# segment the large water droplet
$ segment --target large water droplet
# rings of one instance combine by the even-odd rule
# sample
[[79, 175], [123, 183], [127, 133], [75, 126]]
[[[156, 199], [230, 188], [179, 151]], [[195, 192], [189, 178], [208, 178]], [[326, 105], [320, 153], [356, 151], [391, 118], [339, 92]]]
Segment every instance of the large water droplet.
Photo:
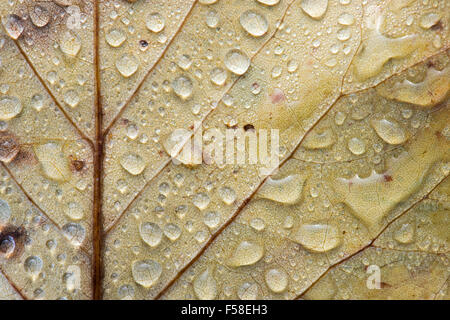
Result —
[[70, 107], [75, 108], [79, 103], [80, 99], [78, 93], [74, 90], [68, 90], [64, 95], [64, 102], [70, 106]]
[[312, 131], [308, 134], [303, 142], [302, 146], [307, 149], [318, 149], [327, 148], [331, 146], [335, 143], [335, 137], [334, 133], [331, 128], [326, 128], [326, 129], [319, 131], [314, 130]]
[[348, 142], [348, 148], [352, 153], [356, 155], [360, 155], [364, 153], [366, 151], [364, 142], [358, 138], [354, 137], [355, 138], [351, 138]]
[[71, 31], [66, 31], [62, 36], [60, 40], [60, 47], [63, 53], [67, 54], [65, 55], [73, 56], [73, 57], [77, 55], [81, 48], [81, 41], [77, 35]]
[[288, 277], [287, 273], [283, 270], [279, 269], [271, 269], [267, 271], [265, 275], [265, 279], [266, 283], [270, 290], [276, 293], [280, 293], [286, 290], [288, 283]]
[[85, 238], [86, 234], [84, 227], [77, 223], [68, 223], [62, 227], [62, 230], [65, 237], [69, 240], [72, 245], [76, 246], [80, 246], [83, 242]]
[[180, 237], [181, 233], [181, 229], [175, 224], [171, 223], [164, 225], [164, 235], [169, 239], [172, 241], [175, 241]]
[[148, 17], [146, 23], [147, 28], [151, 31], [155, 33], [158, 33], [164, 29], [165, 23], [164, 19], [160, 14], [155, 12], [156, 13], [151, 13]]
[[22, 104], [20, 100], [16, 97], [13, 97], [5, 96], [0, 98], [0, 120], [9, 120], [17, 116], [22, 110]]
[[247, 55], [241, 51], [237, 49], [232, 49], [226, 54], [224, 62], [227, 69], [234, 73], [238, 75], [241, 75], [245, 73], [248, 69], [250, 65], [250, 61]]
[[162, 267], [158, 262], [151, 260], [140, 260], [142, 261], [137, 261], [133, 263], [132, 268], [132, 275], [134, 280], [143, 287], [148, 288], [152, 286], [157, 282], [161, 275], [162, 271]]
[[259, 289], [257, 284], [256, 283], [252, 283], [244, 282], [246, 283], [242, 284], [237, 293], [238, 297], [242, 300], [256, 300], [258, 297], [258, 291]]
[[216, 282], [208, 268], [206, 270], [196, 277], [193, 283], [194, 292], [199, 299], [204, 300], [211, 300], [215, 298], [217, 294], [217, 286]]
[[205, 193], [199, 193], [195, 195], [193, 199], [193, 203], [198, 209], [203, 210], [207, 208], [210, 202], [210, 200], [209, 196]]
[[157, 224], [148, 222], [147, 222], [140, 224], [140, 229], [139, 229], [141, 237], [145, 243], [147, 243], [149, 246], [154, 247], [158, 246], [162, 239], [162, 234], [163, 234], [161, 229]]
[[404, 129], [396, 122], [392, 120], [384, 119], [374, 119], [369, 122], [380, 138], [389, 144], [396, 145], [404, 143], [408, 137]]
[[312, 18], [315, 19], [321, 19], [325, 13], [327, 9], [328, 4], [328, 0], [302, 0], [300, 5], [303, 11]]
[[219, 86], [222, 86], [225, 82], [227, 79], [227, 71], [219, 67], [215, 67], [217, 68], [212, 69], [210, 74], [210, 78], [213, 83]]
[[248, 241], [242, 241], [235, 249], [229, 260], [229, 265], [235, 267], [251, 265], [259, 261], [263, 257], [264, 253], [264, 248], [262, 245], [258, 244]]
[[405, 223], [407, 224], [403, 224], [395, 231], [394, 235], [394, 239], [398, 242], [404, 244], [412, 243], [414, 241], [415, 229], [413, 224]]
[[440, 15], [439, 15], [435, 13], [430, 13], [423, 15], [420, 20], [420, 27], [422, 27], [424, 29], [429, 29], [438, 23], [441, 18]]
[[268, 30], [268, 23], [266, 18], [262, 15], [252, 10], [248, 10], [241, 14], [240, 19], [240, 23], [246, 32], [255, 37], [259, 37], [264, 35]]
[[219, 189], [219, 195], [222, 200], [225, 204], [230, 205], [236, 200], [236, 194], [234, 190], [228, 187], [223, 187]]
[[326, 224], [304, 224], [299, 227], [297, 231], [293, 235], [293, 240], [297, 242], [307, 249], [311, 251], [318, 252], [325, 252], [333, 249], [340, 245], [341, 241], [341, 236], [338, 229], [334, 226]]
[[35, 5], [31, 10], [29, 14], [32, 22], [35, 26], [39, 27], [43, 27], [48, 24], [48, 23], [50, 19], [50, 15], [47, 9], [39, 5]]
[[126, 39], [127, 38], [125, 32], [124, 32], [120, 29], [113, 29], [106, 33], [106, 34], [105, 38], [107, 43], [111, 46], [114, 47], [120, 47]]
[[2, 19], [2, 21], [6, 31], [11, 38], [15, 40], [19, 38], [22, 33], [24, 29], [24, 27], [22, 19], [18, 16], [14, 14], [10, 14]]
[[84, 214], [83, 207], [81, 206], [76, 202], [69, 202], [66, 209], [66, 215], [73, 220], [79, 220], [83, 218]]
[[136, 154], [132, 153], [124, 155], [120, 158], [120, 163], [123, 168], [128, 172], [133, 175], [137, 175], [141, 174], [144, 170], [146, 166], [146, 164], [142, 157]]
[[138, 58], [131, 54], [124, 54], [119, 58], [117, 59], [115, 64], [117, 69], [122, 75], [123, 76], [127, 78], [133, 75], [137, 70], [139, 66], [139, 62]]
[[265, 5], [269, 6], [273, 6], [279, 3], [281, 1], [279, 0], [257, 0], [257, 2], [258, 2]]
[[281, 203], [290, 204], [294, 204], [300, 201], [305, 180], [306, 180], [302, 175], [294, 174], [278, 180], [272, 179], [270, 176], [261, 188], [258, 193], [259, 197], [267, 199]]
[[174, 91], [180, 98], [185, 99], [189, 98], [192, 94], [193, 89], [193, 85], [192, 80], [188, 77], [183, 75], [174, 79], [172, 83], [172, 87]]
[[1, 199], [0, 200], [0, 224], [5, 224], [9, 221], [11, 214], [11, 210], [9, 204], [5, 201]]
[[43, 262], [41, 258], [37, 256], [29, 256], [24, 262], [24, 266], [25, 270], [31, 277], [33, 281], [35, 281], [41, 272], [43, 266]]
[[68, 160], [62, 151], [62, 146], [55, 142], [49, 142], [44, 144], [36, 146], [34, 150], [44, 172], [45, 176], [53, 180], [62, 182], [70, 180], [71, 176], [71, 173]]

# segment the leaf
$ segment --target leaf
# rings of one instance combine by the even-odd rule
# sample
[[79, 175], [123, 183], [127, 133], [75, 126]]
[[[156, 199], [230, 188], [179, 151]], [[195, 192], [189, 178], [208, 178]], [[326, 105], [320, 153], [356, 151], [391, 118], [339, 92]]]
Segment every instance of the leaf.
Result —
[[[449, 110], [448, 2], [444, 1], [304, 1], [170, 0], [102, 1], [72, 0], [36, 1], [26, 0], [1, 3], [0, 80], [0, 299], [327, 299], [448, 298], [448, 288]], [[210, 161], [217, 154], [202, 152], [203, 163], [196, 163], [184, 154], [184, 146], [197, 153], [201, 143], [194, 137], [213, 128], [223, 132], [230, 128], [239, 133], [278, 129], [281, 155], [279, 169], [260, 162], [217, 165]], [[380, 271], [379, 289], [370, 289], [367, 281], [375, 269]], [[245, 147], [227, 155], [233, 157], [245, 154]]]

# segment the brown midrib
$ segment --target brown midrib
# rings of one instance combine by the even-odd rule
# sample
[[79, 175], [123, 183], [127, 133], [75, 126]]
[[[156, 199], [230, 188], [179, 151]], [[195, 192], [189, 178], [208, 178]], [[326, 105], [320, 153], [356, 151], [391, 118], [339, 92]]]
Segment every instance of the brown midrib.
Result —
[[95, 102], [95, 130], [94, 153], [94, 170], [93, 174], [94, 184], [93, 207], [93, 227], [92, 225], [93, 236], [92, 283], [93, 299], [98, 300], [102, 299], [102, 262], [103, 230], [101, 218], [102, 206], [103, 180], [102, 176], [104, 148], [104, 138], [102, 130], [103, 126], [103, 117], [101, 95], [101, 89], [99, 55], [99, 0], [96, 0], [94, 6], [94, 54], [95, 82], [95, 93], [96, 97]]

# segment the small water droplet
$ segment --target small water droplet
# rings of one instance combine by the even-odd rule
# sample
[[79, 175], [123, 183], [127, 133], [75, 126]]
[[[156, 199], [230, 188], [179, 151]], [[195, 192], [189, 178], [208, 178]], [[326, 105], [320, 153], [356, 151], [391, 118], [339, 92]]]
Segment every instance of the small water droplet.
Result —
[[24, 262], [24, 266], [25, 270], [31, 277], [34, 282], [38, 277], [41, 272], [43, 266], [43, 262], [41, 258], [37, 256], [29, 256]]
[[70, 202], [68, 204], [65, 212], [67, 216], [73, 220], [79, 220], [83, 218], [84, 214], [82, 206], [75, 202]]
[[253, 242], [247, 241], [242, 241], [235, 249], [229, 260], [229, 265], [235, 267], [251, 265], [257, 262], [263, 257], [264, 253], [264, 249], [262, 245]]
[[198, 275], [195, 279], [193, 283], [193, 288], [196, 295], [199, 299], [204, 300], [210, 300], [214, 299], [217, 295], [217, 284], [210, 271], [207, 268], [205, 271]]
[[276, 269], [271, 269], [267, 271], [265, 275], [265, 279], [266, 283], [270, 290], [276, 293], [280, 293], [286, 290], [288, 283], [289, 279], [287, 274], [284, 270]]
[[227, 71], [219, 67], [215, 67], [217, 68], [212, 69], [210, 74], [210, 78], [213, 83], [219, 86], [222, 86], [225, 82], [227, 79]]
[[328, 0], [302, 0], [300, 5], [303, 11], [309, 16], [314, 19], [321, 19], [324, 15], [327, 9], [328, 5]]
[[351, 138], [348, 142], [348, 148], [352, 153], [356, 155], [360, 155], [364, 153], [366, 150], [366, 148], [364, 142], [358, 138], [354, 137], [355, 138]]
[[64, 32], [60, 40], [60, 47], [63, 53], [67, 55], [75, 57], [77, 55], [81, 48], [81, 41], [77, 35], [71, 31], [68, 31]]
[[3, 18], [2, 21], [6, 31], [11, 38], [15, 40], [19, 38], [22, 33], [24, 29], [24, 27], [22, 19], [18, 16], [14, 14], [10, 14]]
[[193, 87], [193, 83], [191, 79], [188, 77], [183, 75], [174, 79], [172, 83], [172, 87], [174, 91], [180, 98], [184, 100], [188, 98], [192, 95]]
[[86, 234], [84, 227], [77, 223], [68, 223], [62, 227], [62, 230], [65, 237], [69, 240], [72, 245], [76, 246], [80, 246], [83, 242], [85, 238]]

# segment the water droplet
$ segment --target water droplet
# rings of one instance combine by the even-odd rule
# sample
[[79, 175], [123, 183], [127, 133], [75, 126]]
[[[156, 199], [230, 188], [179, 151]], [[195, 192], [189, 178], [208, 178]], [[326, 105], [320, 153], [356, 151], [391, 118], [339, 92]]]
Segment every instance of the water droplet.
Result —
[[306, 179], [302, 176], [297, 174], [293, 174], [281, 179], [276, 180], [269, 177], [259, 191], [258, 194], [259, 197], [282, 203], [290, 204], [294, 204], [300, 201], [302, 193], [304, 183]]
[[279, 0], [256, 0], [260, 3], [268, 6], [273, 6], [279, 3], [281, 1]]
[[430, 29], [430, 28], [438, 23], [441, 17], [438, 14], [434, 13], [428, 13], [430, 14], [423, 15], [420, 20], [420, 27], [422, 27], [424, 29]]
[[120, 58], [116, 60], [116, 64], [115, 64], [117, 69], [122, 75], [123, 76], [127, 78], [133, 75], [137, 70], [139, 66], [139, 62], [138, 58], [131, 54], [125, 54], [120, 57]]
[[408, 137], [404, 129], [396, 122], [392, 120], [384, 119], [374, 119], [369, 122], [374, 129], [379, 137], [386, 142], [393, 145], [396, 145], [404, 143]]
[[300, 5], [303, 11], [309, 16], [314, 19], [321, 19], [324, 15], [327, 9], [328, 5], [328, 0], [302, 0]]
[[258, 291], [259, 289], [257, 284], [256, 283], [252, 283], [244, 282], [238, 290], [237, 294], [240, 299], [243, 300], [256, 300], [258, 297]]
[[76, 246], [80, 246], [83, 242], [85, 238], [86, 234], [84, 227], [77, 223], [68, 223], [62, 227], [62, 230], [65, 237], [69, 240], [72, 245]]
[[262, 15], [252, 10], [248, 10], [241, 14], [240, 19], [240, 23], [244, 30], [254, 37], [258, 37], [262, 36], [267, 33], [268, 29], [268, 22], [266, 18]]
[[49, 142], [44, 144], [35, 146], [34, 150], [44, 172], [45, 176], [53, 180], [62, 182], [70, 180], [71, 176], [71, 173], [68, 160], [62, 151], [62, 146], [55, 142]]
[[38, 94], [35, 94], [31, 99], [31, 104], [33, 108], [37, 111], [40, 111], [43, 107], [44, 103], [44, 99], [43, 99], [42, 95]]
[[228, 187], [223, 187], [219, 189], [219, 195], [222, 200], [225, 204], [230, 205], [236, 200], [236, 194], [234, 190]]
[[178, 66], [184, 70], [185, 70], [189, 69], [192, 63], [192, 60], [190, 56], [185, 54], [179, 56], [177, 64], [178, 64]]
[[245, 73], [248, 69], [250, 65], [250, 61], [246, 54], [241, 51], [236, 49], [232, 49], [226, 54], [224, 62], [227, 69], [234, 73], [238, 75], [241, 75]]
[[263, 219], [259, 218], [255, 218], [250, 221], [250, 226], [254, 229], [258, 231], [262, 231], [265, 227], [265, 221]]
[[67, 216], [73, 220], [79, 220], [83, 218], [84, 214], [83, 209], [78, 203], [74, 202], [73, 202], [68, 203], [68, 204], [65, 212]]
[[119, 287], [118, 291], [117, 295], [118, 294], [119, 299], [124, 300], [130, 300], [134, 298], [135, 292], [134, 288], [130, 285], [123, 285]]
[[124, 155], [120, 158], [120, 163], [123, 168], [128, 172], [133, 175], [137, 175], [141, 174], [144, 170], [146, 166], [146, 164], [142, 157], [136, 154], [132, 153]]
[[193, 199], [193, 203], [198, 209], [203, 210], [207, 208], [210, 202], [210, 200], [209, 196], [205, 193], [199, 193], [195, 195]]
[[120, 47], [126, 39], [127, 38], [125, 32], [124, 32], [120, 29], [112, 29], [107, 33], [105, 37], [106, 41], [110, 46], [115, 47]]
[[135, 124], [132, 124], [128, 125], [126, 130], [126, 134], [129, 139], [134, 140], [137, 138], [139, 132], [138, 128]]
[[199, 299], [204, 300], [210, 300], [214, 299], [217, 295], [217, 284], [210, 271], [207, 269], [196, 277], [193, 283], [193, 288], [196, 295]]
[[5, 96], [0, 98], [0, 120], [9, 120], [17, 116], [22, 110], [22, 104], [20, 100], [16, 97], [13, 97]]
[[412, 243], [414, 240], [415, 230], [414, 225], [407, 223], [402, 225], [395, 231], [394, 235], [394, 239], [398, 242], [404, 244]]
[[75, 57], [77, 55], [81, 48], [81, 41], [77, 35], [71, 31], [66, 31], [62, 36], [60, 40], [60, 47], [63, 53], [67, 55]]
[[205, 224], [206, 225], [210, 228], [212, 229], [217, 227], [219, 225], [220, 221], [220, 214], [216, 212], [212, 211], [213, 212], [207, 212], [204, 216], [204, 220], [203, 220]]
[[262, 245], [247, 241], [242, 241], [235, 249], [229, 260], [229, 265], [235, 267], [251, 265], [257, 262], [263, 257], [264, 253], [264, 249]]
[[0, 200], [0, 224], [5, 224], [9, 221], [11, 214], [11, 210], [9, 204], [5, 201], [1, 199]]
[[364, 153], [365, 151], [365, 145], [363, 141], [358, 138], [354, 137], [355, 138], [351, 138], [348, 143], [348, 148], [352, 153], [356, 155], [360, 155]]
[[341, 236], [338, 229], [334, 226], [326, 224], [305, 224], [300, 226], [292, 236], [294, 241], [300, 244], [307, 249], [314, 252], [324, 252], [329, 251], [335, 248], [340, 245], [341, 241]]
[[180, 236], [181, 234], [181, 230], [177, 225], [170, 223], [164, 226], [164, 235], [172, 241], [176, 241]]
[[148, 17], [146, 23], [147, 28], [151, 31], [155, 33], [158, 33], [162, 31], [165, 26], [165, 22], [163, 17], [158, 13], [154, 12], [156, 13], [151, 13]]
[[15, 40], [19, 38], [22, 33], [24, 29], [24, 26], [22, 20], [19, 16], [12, 14], [11, 14], [2, 19], [2, 21], [6, 31], [11, 38]]
[[25, 270], [31, 277], [34, 282], [38, 277], [41, 272], [43, 266], [43, 262], [41, 258], [37, 256], [29, 256], [24, 262], [24, 266]]
[[75, 108], [79, 103], [80, 99], [77, 92], [74, 90], [67, 90], [64, 96], [64, 102], [70, 106], [70, 107]]
[[227, 79], [227, 71], [219, 67], [217, 67], [212, 70], [211, 69], [210, 77], [211, 81], [215, 84], [219, 86], [222, 86], [225, 82]]
[[192, 95], [193, 87], [193, 83], [191, 79], [188, 77], [183, 75], [178, 77], [172, 82], [172, 87], [175, 93], [183, 100], [188, 98]]
[[149, 288], [153, 286], [157, 282], [161, 275], [162, 271], [162, 267], [158, 262], [151, 260], [140, 260], [142, 261], [137, 261], [133, 263], [132, 268], [132, 274], [133, 278], [137, 283], [145, 288]]
[[267, 284], [270, 290], [276, 293], [280, 293], [286, 290], [288, 283], [288, 277], [287, 273], [283, 270], [275, 269], [271, 269], [266, 272], [265, 277], [266, 284]]
[[140, 224], [140, 233], [141, 237], [145, 243], [152, 247], [155, 247], [159, 245], [162, 239], [162, 234], [163, 234], [161, 229], [157, 224], [148, 222], [147, 222]]
[[355, 20], [353, 15], [348, 13], [344, 13], [338, 17], [338, 23], [342, 25], [347, 26], [353, 25], [353, 24]]
[[219, 23], [219, 18], [218, 13], [214, 10], [209, 10], [205, 17], [205, 21], [208, 27], [213, 28], [217, 27]]
[[50, 19], [50, 15], [47, 9], [39, 5], [35, 5], [30, 12], [30, 17], [33, 24], [38, 27], [43, 27], [48, 24], [48, 23]]
[[318, 149], [327, 148], [333, 145], [336, 141], [334, 133], [331, 128], [327, 128], [323, 130], [314, 130], [312, 131], [308, 134], [303, 142], [302, 146], [307, 149]]

